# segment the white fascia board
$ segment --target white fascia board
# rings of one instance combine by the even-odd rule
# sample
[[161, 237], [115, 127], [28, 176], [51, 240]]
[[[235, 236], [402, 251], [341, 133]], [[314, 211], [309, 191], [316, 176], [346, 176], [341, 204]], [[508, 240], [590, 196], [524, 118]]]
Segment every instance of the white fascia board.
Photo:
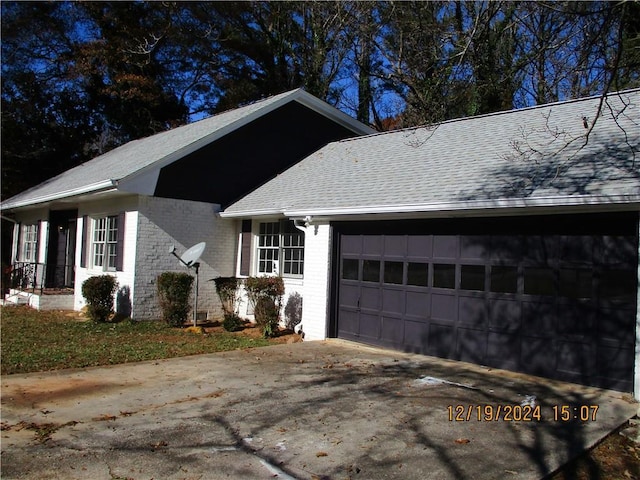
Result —
[[284, 216], [284, 209], [265, 209], [263, 210], [250, 210], [234, 212], [228, 212], [222, 211], [219, 213], [222, 218], [247, 218], [261, 216]]
[[380, 133], [376, 130], [357, 120], [349, 115], [308, 93], [303, 90], [298, 90], [296, 92], [297, 100], [302, 104], [330, 119], [338, 123], [355, 132], [365, 135]]
[[29, 198], [21, 201], [12, 202], [11, 199], [1, 205], [0, 206], [3, 210], [8, 209], [12, 209], [36, 205], [37, 204], [78, 196], [85, 194], [112, 191], [116, 191], [116, 181], [110, 179], [77, 188]]
[[586, 206], [608, 206], [612, 207], [618, 205], [627, 209], [640, 209], [640, 195], [613, 195], [609, 196], [593, 196], [547, 197], [512, 199], [503, 199], [457, 202], [449, 202], [430, 204], [388, 205], [356, 207], [296, 210], [298, 209], [284, 209], [282, 213], [288, 217], [302, 217], [307, 216], [324, 217], [367, 215], [438, 213], [447, 212], [460, 214], [464, 211], [494, 211], [512, 209], [528, 209], [573, 207]]
[[289, 218], [303, 218], [309, 216], [326, 219], [338, 217], [375, 216], [379, 218], [385, 216], [432, 214], [436, 215], [451, 214], [456, 215], [473, 214], [477, 215], [489, 213], [493, 215], [514, 211], [547, 209], [554, 209], [597, 206], [619, 210], [640, 210], [640, 195], [626, 195], [592, 196], [585, 195], [568, 197], [540, 197], [528, 199], [502, 199], [460, 202], [448, 202], [428, 204], [384, 205], [360, 207], [354, 207], [299, 209], [292, 208], [243, 210], [235, 212], [220, 212], [222, 218], [248, 218], [256, 216], [282, 215]]

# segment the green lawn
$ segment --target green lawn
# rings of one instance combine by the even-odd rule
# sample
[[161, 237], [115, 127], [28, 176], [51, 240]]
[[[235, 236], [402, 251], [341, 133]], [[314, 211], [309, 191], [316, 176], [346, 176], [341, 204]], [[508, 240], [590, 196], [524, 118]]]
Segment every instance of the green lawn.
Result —
[[269, 345], [268, 341], [262, 338], [252, 338], [240, 333], [219, 332], [203, 334], [196, 334], [168, 326], [161, 322], [137, 322], [128, 320], [118, 323], [96, 323], [89, 321], [81, 321], [62, 312], [37, 311], [24, 307], [0, 307], [1, 343], [1, 374], [10, 374], [115, 364], [215, 352]]

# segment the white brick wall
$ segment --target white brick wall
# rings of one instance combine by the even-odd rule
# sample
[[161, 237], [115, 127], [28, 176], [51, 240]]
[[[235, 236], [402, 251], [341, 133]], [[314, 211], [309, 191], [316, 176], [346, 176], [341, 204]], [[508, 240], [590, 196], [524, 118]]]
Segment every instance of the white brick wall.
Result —
[[170, 245], [176, 246], [176, 252], [179, 256], [196, 243], [204, 241], [207, 245], [200, 262], [199, 279], [198, 312], [207, 312], [208, 319], [222, 315], [213, 279], [219, 276], [231, 276], [234, 272], [236, 249], [236, 220], [221, 219], [216, 213], [215, 206], [207, 203], [148, 197], [140, 197], [139, 203], [137, 255], [135, 260], [136, 270], [134, 290], [134, 316], [138, 319], [159, 319], [160, 311], [157, 299], [156, 279], [159, 274], [166, 271], [187, 272], [195, 276], [195, 271], [186, 269], [170, 252]]
[[303, 300], [302, 329], [305, 335], [305, 340], [321, 340], [327, 337], [328, 326], [329, 282], [330, 250], [329, 240], [330, 236], [330, 228], [328, 223], [314, 224], [306, 228], [305, 248], [304, 283], [301, 293]]

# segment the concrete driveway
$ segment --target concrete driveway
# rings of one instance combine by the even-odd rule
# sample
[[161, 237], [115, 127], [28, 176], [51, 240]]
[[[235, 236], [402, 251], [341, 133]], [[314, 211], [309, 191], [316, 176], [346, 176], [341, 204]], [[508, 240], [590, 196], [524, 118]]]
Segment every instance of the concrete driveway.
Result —
[[[101, 368], [2, 377], [2, 479], [212, 479], [227, 478], [260, 479], [537, 479], [553, 471], [632, 417], [638, 408], [628, 395], [555, 382], [461, 363], [366, 347], [336, 340], [303, 343]], [[572, 414], [590, 416], [586, 422], [554, 420], [553, 408], [566, 405]], [[504, 411], [517, 416], [534, 413], [539, 405], [541, 421], [504, 421]], [[449, 419], [461, 412], [460, 421]]]

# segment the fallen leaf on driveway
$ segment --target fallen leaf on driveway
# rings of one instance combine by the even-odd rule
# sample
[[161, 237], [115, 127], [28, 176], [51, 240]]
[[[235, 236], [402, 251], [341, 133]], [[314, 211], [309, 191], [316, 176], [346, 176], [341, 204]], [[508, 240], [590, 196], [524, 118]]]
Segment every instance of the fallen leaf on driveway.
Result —
[[321, 451], [316, 453], [316, 457], [325, 457], [329, 455], [325, 452], [324, 452]]
[[98, 421], [114, 421], [116, 420], [116, 416], [105, 414], [104, 414], [94, 418], [91, 420]]
[[460, 444], [466, 444], [470, 443], [470, 440], [465, 438], [459, 438], [455, 440], [455, 443]]

